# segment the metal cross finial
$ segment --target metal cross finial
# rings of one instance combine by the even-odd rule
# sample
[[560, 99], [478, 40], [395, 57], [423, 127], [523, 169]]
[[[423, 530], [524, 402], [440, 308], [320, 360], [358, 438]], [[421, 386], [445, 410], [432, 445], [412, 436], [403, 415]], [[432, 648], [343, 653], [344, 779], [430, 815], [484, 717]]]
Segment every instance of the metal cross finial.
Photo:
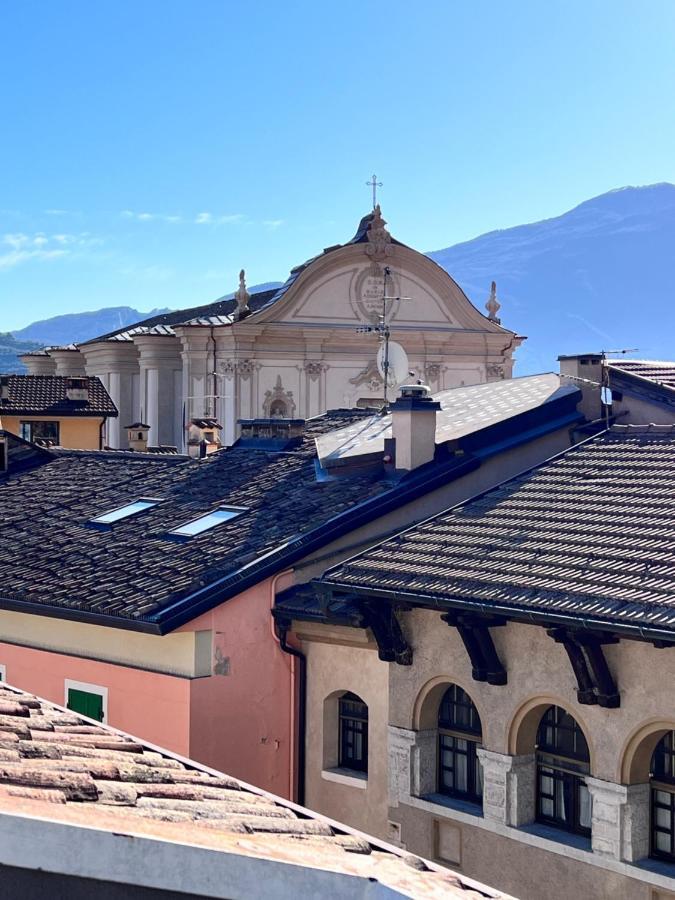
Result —
[[372, 176], [372, 180], [366, 182], [366, 186], [372, 187], [373, 197], [373, 209], [375, 209], [377, 202], [377, 195], [376, 197], [377, 188], [383, 186], [383, 183], [377, 181], [377, 177], [374, 173]]

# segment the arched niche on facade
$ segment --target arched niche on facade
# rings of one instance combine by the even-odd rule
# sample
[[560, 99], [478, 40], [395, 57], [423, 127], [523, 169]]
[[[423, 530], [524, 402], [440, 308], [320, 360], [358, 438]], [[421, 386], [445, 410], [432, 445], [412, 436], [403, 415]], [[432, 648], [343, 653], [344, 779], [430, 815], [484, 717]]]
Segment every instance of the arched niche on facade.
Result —
[[485, 722], [484, 712], [473, 693], [472, 686], [467, 684], [453, 676], [445, 675], [436, 677], [430, 680], [423, 686], [418, 694], [413, 707], [412, 716], [412, 729], [416, 731], [424, 731], [438, 728], [438, 717], [441, 702], [446, 692], [453, 684], [463, 689], [475, 705], [481, 724]]
[[675, 720], [651, 719], [637, 728], [626, 741], [622, 749], [619, 760], [619, 769], [617, 773], [617, 781], [624, 784], [641, 784], [649, 781], [652, 756], [657, 745], [667, 732], [675, 730]]
[[514, 756], [526, 756], [534, 753], [537, 741], [537, 734], [542, 717], [549, 707], [556, 706], [566, 711], [576, 722], [584, 735], [589, 751], [591, 774], [594, 770], [594, 753], [590, 730], [587, 725], [579, 715], [577, 710], [571, 708], [569, 703], [558, 696], [548, 695], [531, 698], [522, 704], [512, 718], [508, 726], [507, 739], [508, 753]]

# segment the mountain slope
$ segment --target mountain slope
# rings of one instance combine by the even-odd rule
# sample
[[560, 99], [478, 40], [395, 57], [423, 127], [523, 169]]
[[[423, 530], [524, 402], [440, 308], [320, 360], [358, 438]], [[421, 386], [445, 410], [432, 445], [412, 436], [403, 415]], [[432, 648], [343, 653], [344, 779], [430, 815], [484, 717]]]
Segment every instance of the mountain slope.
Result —
[[13, 333], [17, 339], [37, 341], [44, 345], [56, 345], [81, 342], [101, 334], [131, 325], [150, 316], [168, 312], [166, 308], [153, 310], [149, 312], [141, 312], [126, 306], [121, 306], [79, 313], [59, 315], [51, 318], [35, 322]]
[[21, 374], [26, 372], [24, 365], [18, 360], [18, 355], [35, 350], [39, 349], [41, 345], [36, 342], [19, 340], [10, 333], [0, 333], [0, 373], [5, 374], [14, 373]]
[[665, 183], [642, 187], [627, 187], [604, 194], [585, 202], [559, 217], [495, 232], [428, 254], [450, 273], [482, 311], [492, 279], [496, 280], [503, 324], [529, 337], [517, 353], [516, 375], [557, 369], [557, 354], [636, 347], [643, 358], [675, 358], [675, 308], [669, 300], [671, 273], [670, 264], [675, 246], [675, 185]]

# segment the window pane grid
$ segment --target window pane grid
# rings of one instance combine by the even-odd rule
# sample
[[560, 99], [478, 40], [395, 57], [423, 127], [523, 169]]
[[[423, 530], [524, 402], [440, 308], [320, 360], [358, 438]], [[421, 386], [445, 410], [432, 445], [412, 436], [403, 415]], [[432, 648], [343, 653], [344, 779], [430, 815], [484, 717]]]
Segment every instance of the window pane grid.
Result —
[[557, 828], [587, 836], [591, 835], [591, 797], [583, 776], [589, 770], [589, 753], [585, 738], [575, 719], [561, 708], [553, 706], [548, 708], [542, 717], [537, 736], [537, 820]]
[[368, 707], [359, 698], [352, 694], [347, 694], [339, 700], [339, 766], [366, 773], [368, 769]]
[[438, 722], [439, 729], [438, 742], [438, 791], [442, 794], [482, 804], [482, 775], [480, 763], [476, 752], [481, 740], [481, 725], [477, 710], [471, 699], [461, 687], [452, 684], [446, 692], [440, 704]]
[[671, 731], [666, 733], [657, 745], [652, 756], [650, 778], [652, 784], [651, 797], [651, 841], [650, 856], [675, 862], [675, 732]]

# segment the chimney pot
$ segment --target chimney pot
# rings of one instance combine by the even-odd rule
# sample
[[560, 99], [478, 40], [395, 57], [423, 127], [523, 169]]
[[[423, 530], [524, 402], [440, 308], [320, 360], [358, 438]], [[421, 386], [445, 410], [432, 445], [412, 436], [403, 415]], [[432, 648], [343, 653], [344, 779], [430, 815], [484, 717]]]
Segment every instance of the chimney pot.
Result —
[[89, 383], [87, 377], [68, 377], [66, 381], [66, 396], [69, 401], [78, 402], [88, 402], [89, 396]]

